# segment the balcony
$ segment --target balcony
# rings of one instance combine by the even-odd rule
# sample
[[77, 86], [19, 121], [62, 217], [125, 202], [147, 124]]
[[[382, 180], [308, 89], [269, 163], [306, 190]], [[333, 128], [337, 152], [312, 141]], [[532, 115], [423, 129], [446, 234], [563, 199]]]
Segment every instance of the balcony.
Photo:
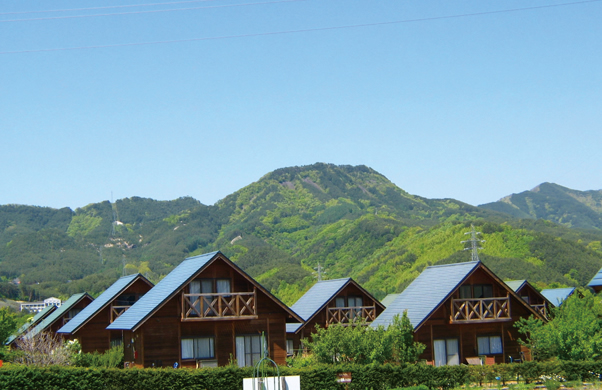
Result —
[[548, 314], [546, 305], [545, 303], [543, 304], [534, 304], [530, 305], [532, 308], [544, 318], [548, 319]]
[[338, 323], [344, 325], [355, 324], [374, 321], [376, 317], [376, 307], [374, 306], [341, 307], [335, 307], [327, 308], [327, 315], [326, 324], [327, 326]]
[[111, 305], [111, 311], [110, 309], [111, 317], [111, 323], [116, 319], [128, 309], [132, 306], [130, 305]]
[[499, 298], [479, 298], [457, 299], [452, 299], [452, 307], [450, 321], [452, 323], [467, 323], [488, 322], [507, 321], [511, 320], [510, 311], [510, 297], [501, 297]]
[[256, 294], [255, 290], [252, 292], [205, 293], [186, 294], [182, 294], [182, 321], [219, 320], [248, 319], [257, 319]]

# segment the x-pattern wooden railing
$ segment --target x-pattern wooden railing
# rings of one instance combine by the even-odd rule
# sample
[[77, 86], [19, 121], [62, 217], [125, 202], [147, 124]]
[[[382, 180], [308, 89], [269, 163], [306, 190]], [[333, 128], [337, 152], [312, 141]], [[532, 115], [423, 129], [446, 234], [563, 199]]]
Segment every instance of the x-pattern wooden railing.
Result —
[[256, 296], [256, 291], [252, 292], [205, 293], [187, 294], [182, 294], [182, 320], [222, 319], [229, 319], [257, 317]]
[[332, 307], [327, 309], [327, 320], [326, 322], [327, 326], [335, 323], [346, 324], [355, 324], [364, 322], [371, 322], [375, 320], [376, 314], [375, 306], [360, 306], [356, 307]]
[[510, 300], [508, 296], [501, 298], [480, 298], [458, 299], [452, 299], [452, 307], [451, 322], [466, 322], [489, 321], [493, 321], [510, 320]]
[[112, 305], [111, 308], [111, 322], [112, 322], [116, 319], [128, 309], [132, 306], [130, 305]]
[[545, 318], [548, 318], [547, 308], [545, 303], [543, 304], [532, 304], [531, 307], [542, 316]]

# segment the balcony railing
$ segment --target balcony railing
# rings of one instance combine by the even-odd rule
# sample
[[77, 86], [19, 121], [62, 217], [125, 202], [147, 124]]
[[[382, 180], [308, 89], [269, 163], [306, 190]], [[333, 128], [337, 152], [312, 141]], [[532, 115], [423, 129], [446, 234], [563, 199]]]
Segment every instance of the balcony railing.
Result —
[[511, 320], [510, 311], [510, 297], [502, 297], [500, 298], [480, 298], [458, 299], [452, 299], [451, 323], [476, 322], [501, 321]]
[[542, 316], [547, 319], [548, 317], [547, 308], [545, 303], [543, 304], [534, 304], [530, 305], [532, 308]]
[[187, 294], [182, 294], [182, 321], [230, 319], [246, 319], [257, 318], [256, 295], [256, 290], [252, 292], [205, 293]]
[[356, 307], [332, 307], [327, 309], [327, 315], [326, 326], [338, 323], [345, 325], [350, 324], [356, 324], [364, 322], [371, 322], [375, 320], [376, 316], [376, 310], [375, 306], [360, 306]]
[[116, 319], [128, 309], [132, 306], [130, 305], [111, 305], [111, 323]]

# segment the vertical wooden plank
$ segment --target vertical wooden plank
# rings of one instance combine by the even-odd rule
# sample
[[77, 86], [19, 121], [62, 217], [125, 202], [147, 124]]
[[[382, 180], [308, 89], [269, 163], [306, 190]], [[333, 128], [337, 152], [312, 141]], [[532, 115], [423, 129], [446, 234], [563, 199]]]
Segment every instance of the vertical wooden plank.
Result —
[[504, 334], [504, 324], [502, 323], [500, 324], [501, 330], [502, 343], [503, 355], [503, 362], [501, 363], [505, 363], [506, 361], [506, 346]]

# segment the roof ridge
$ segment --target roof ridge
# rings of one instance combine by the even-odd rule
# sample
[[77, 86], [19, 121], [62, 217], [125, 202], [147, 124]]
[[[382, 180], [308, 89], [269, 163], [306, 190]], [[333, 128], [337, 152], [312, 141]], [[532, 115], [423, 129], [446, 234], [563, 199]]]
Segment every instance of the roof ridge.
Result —
[[470, 264], [477, 264], [482, 262], [479, 260], [477, 261], [470, 261], [455, 263], [448, 264], [432, 265], [425, 268], [438, 268], [443, 267], [456, 266]]

